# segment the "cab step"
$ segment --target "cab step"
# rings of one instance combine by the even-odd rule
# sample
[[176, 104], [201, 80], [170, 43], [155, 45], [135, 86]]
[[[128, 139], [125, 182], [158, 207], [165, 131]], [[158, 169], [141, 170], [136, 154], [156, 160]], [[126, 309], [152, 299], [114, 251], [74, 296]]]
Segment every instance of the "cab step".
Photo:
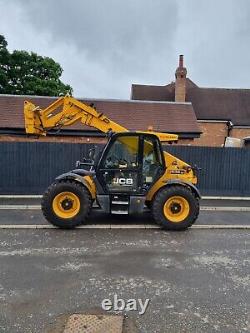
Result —
[[124, 215], [128, 215], [129, 213], [127, 209], [127, 211], [125, 210], [111, 210], [111, 214]]
[[129, 202], [127, 201], [113, 201], [110, 203], [114, 204], [119, 205], [129, 205]]

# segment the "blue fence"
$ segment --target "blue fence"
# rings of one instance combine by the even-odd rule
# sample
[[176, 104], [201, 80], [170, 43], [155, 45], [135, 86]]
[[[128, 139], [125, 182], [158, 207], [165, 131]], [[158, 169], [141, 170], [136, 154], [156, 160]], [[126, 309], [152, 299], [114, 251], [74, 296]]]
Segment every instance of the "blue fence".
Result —
[[199, 187], [203, 195], [217, 195], [240, 196], [250, 196], [250, 149], [246, 148], [230, 148], [208, 147], [172, 146], [167, 150], [193, 166], [195, 164], [202, 169], [199, 173]]
[[[56, 176], [73, 168], [76, 160], [80, 160], [84, 156], [88, 156], [88, 150], [94, 145], [88, 144], [54, 143], [22, 142], [2, 142], [0, 145], [0, 194], [41, 194], [53, 180]], [[167, 146], [166, 150], [194, 166], [194, 164], [203, 169], [199, 173], [199, 183], [198, 187], [203, 195], [217, 195], [250, 196], [250, 149], [246, 148], [223, 148], [180, 146]]]

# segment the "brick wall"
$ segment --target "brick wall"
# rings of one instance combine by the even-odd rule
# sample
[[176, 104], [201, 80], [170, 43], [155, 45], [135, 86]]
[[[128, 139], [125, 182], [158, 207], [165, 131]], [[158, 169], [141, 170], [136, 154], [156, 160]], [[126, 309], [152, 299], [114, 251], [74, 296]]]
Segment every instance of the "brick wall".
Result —
[[[193, 140], [191, 139], [181, 139], [178, 141], [178, 145], [206, 146], [217, 147], [221, 147], [224, 143], [225, 138], [227, 135], [227, 127], [226, 122], [210, 122], [198, 121], [199, 127], [202, 132], [201, 137]], [[17, 136], [11, 135], [0, 135], [0, 142], [6, 141], [11, 142], [51, 142], [74, 143], [98, 143], [105, 144], [107, 140], [106, 138], [94, 137], [88, 137], [58, 136], [38, 137], [40, 138], [28, 137]], [[242, 139], [245, 137], [250, 136], [250, 128], [239, 128], [235, 127], [231, 132], [230, 136]]]
[[225, 137], [227, 136], [227, 127], [226, 122], [200, 122], [198, 121], [202, 134], [201, 134], [200, 138], [195, 139], [193, 145], [199, 146], [203, 146], [220, 147], [224, 144]]
[[[227, 126], [226, 122], [203, 122], [198, 121], [200, 128], [203, 133], [201, 134], [200, 138], [194, 140], [190, 145], [201, 146], [221, 147], [224, 143], [225, 137], [227, 136], [228, 132]], [[245, 137], [250, 136], [250, 128], [238, 127], [234, 127], [230, 133], [230, 137], [234, 137], [237, 138], [242, 139]]]
[[105, 144], [107, 140], [106, 138], [85, 137], [61, 136], [57, 136], [37, 137], [30, 137], [10, 135], [0, 135], [0, 142], [51, 142], [72, 143], [98, 143]]
[[238, 127], [234, 128], [233, 129], [231, 133], [231, 136], [234, 137], [242, 139], [246, 137], [249, 137], [250, 135], [250, 128], [236, 128]]
[[[58, 136], [36, 137], [30, 137], [10, 135], [0, 135], [0, 142], [51, 142], [72, 143], [85, 143], [104, 144], [108, 141], [107, 140], [104, 136], [104, 138], [100, 137], [84, 137], [62, 136]], [[185, 145], [189, 145], [194, 141], [190, 139], [182, 139], [178, 141], [178, 144]]]

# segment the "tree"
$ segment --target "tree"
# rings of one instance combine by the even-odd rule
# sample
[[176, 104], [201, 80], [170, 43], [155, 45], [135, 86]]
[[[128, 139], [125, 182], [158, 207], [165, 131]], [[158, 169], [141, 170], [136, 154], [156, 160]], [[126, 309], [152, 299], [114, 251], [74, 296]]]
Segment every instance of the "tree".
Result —
[[8, 83], [8, 77], [9, 59], [9, 53], [7, 49], [7, 43], [4, 37], [5, 36], [0, 35], [0, 92], [2, 92], [7, 85]]
[[68, 93], [72, 94], [73, 90], [69, 85], [65, 85], [60, 79], [63, 71], [60, 65], [51, 58], [40, 56], [32, 52], [20, 51], [14, 50], [11, 54], [7, 48], [7, 42], [4, 37], [5, 36], [0, 35], [0, 93], [5, 94], [30, 95], [51, 96], [56, 96]]

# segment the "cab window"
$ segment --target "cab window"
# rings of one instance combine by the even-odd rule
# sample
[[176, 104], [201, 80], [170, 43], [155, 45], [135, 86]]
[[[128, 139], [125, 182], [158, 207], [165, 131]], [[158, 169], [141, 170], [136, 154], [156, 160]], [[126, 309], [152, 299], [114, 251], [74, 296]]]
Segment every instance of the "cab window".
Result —
[[106, 169], [132, 169], [138, 167], [138, 158], [139, 136], [119, 136], [113, 143], [107, 154], [106, 158], [103, 163], [103, 167]]
[[161, 150], [160, 149], [158, 140], [155, 138], [151, 138], [149, 137], [144, 139], [143, 150], [143, 183], [146, 184], [150, 185], [151, 184], [158, 178], [162, 171], [163, 165]]

